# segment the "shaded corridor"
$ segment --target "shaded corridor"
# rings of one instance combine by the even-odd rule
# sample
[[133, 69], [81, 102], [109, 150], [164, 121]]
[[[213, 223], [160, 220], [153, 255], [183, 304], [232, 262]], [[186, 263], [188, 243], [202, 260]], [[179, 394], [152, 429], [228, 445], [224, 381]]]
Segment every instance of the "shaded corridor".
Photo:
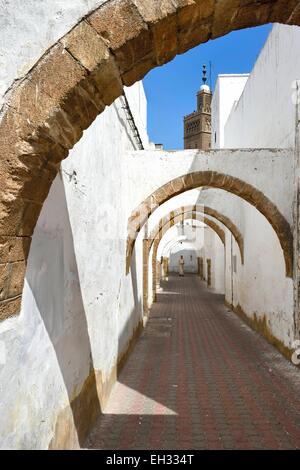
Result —
[[163, 292], [158, 295], [158, 302], [153, 306], [148, 324], [138, 341], [119, 377], [106, 408], [91, 433], [85, 447], [103, 449], [281, 449], [300, 448], [300, 371], [293, 366], [259, 335], [253, 331], [224, 306], [224, 298], [209, 291], [198, 277], [190, 275], [183, 278], [173, 277], [163, 284]]

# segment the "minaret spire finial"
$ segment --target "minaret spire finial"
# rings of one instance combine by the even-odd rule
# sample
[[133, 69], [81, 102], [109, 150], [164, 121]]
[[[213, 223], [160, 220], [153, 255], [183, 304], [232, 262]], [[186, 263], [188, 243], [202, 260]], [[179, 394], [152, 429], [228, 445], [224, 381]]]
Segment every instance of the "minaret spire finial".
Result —
[[206, 73], [207, 74], [206, 66], [207, 65], [203, 64], [203, 70], [202, 68], [203, 74], [202, 79], [203, 81], [203, 83], [205, 86], [207, 79]]

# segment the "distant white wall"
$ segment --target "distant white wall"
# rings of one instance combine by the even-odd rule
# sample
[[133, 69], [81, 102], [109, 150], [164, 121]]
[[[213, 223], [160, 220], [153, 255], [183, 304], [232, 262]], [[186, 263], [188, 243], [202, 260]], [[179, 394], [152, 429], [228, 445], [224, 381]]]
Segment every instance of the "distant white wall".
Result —
[[[198, 272], [198, 264], [197, 259], [195, 260], [204, 246], [204, 231], [206, 230], [206, 226], [200, 221], [191, 220], [187, 219], [183, 226], [179, 223], [173, 226], [165, 233], [160, 242], [157, 253], [157, 260], [160, 260], [161, 256], [168, 257], [169, 259], [169, 268], [171, 272], [179, 272], [178, 264], [179, 258], [181, 253], [178, 252], [185, 251], [185, 269], [189, 272]], [[193, 256], [192, 261], [190, 258], [191, 254]], [[195, 262], [197, 267], [195, 270]]]
[[168, 256], [169, 258], [169, 271], [177, 273], [179, 272], [179, 261], [181, 254], [184, 258], [185, 263], [184, 266], [184, 271], [187, 273], [198, 273], [198, 260], [197, 260], [200, 251], [203, 246], [203, 242], [205, 226], [200, 221], [197, 228], [195, 221], [187, 220], [183, 226], [179, 223], [176, 227], [179, 238], [180, 234], [182, 238], [169, 248]]
[[232, 110], [225, 126], [225, 148], [257, 148], [261, 147], [280, 148], [294, 147], [295, 139], [295, 119], [296, 115], [294, 97], [295, 90], [292, 89], [292, 85], [295, 80], [300, 80], [300, 58], [299, 54], [300, 34], [300, 27], [288, 26], [276, 24], [273, 28], [248, 80], [240, 100]]
[[158, 248], [157, 257], [158, 261], [162, 256], [169, 258], [169, 271], [179, 273], [179, 259], [180, 255], [184, 255], [186, 272], [194, 273], [198, 273], [198, 263], [197, 258], [202, 250], [204, 249], [204, 231], [206, 230], [206, 226], [200, 221], [196, 221], [191, 219], [186, 219], [183, 226], [179, 223], [171, 227], [163, 236]]
[[[185, 223], [190, 225], [184, 225], [183, 231], [179, 224], [170, 228], [163, 237], [160, 243], [158, 251], [157, 258], [159, 260], [161, 255], [169, 258], [169, 271], [175, 273], [179, 273], [179, 258], [183, 254], [185, 262], [184, 270], [188, 273], [198, 273], [198, 257], [202, 257], [204, 261], [204, 273], [206, 277], [206, 259], [212, 259], [212, 281], [211, 288], [215, 293], [225, 294], [224, 283], [224, 277], [225, 273], [224, 269], [225, 255], [224, 246], [217, 235], [210, 227], [205, 225], [200, 221], [190, 220], [186, 220]], [[192, 227], [192, 222], [197, 227]]]
[[184, 273], [190, 273], [197, 274], [198, 270], [198, 265], [197, 252], [193, 243], [186, 241], [182, 241], [173, 246], [170, 251], [169, 256], [169, 272], [175, 273], [179, 273], [179, 261], [182, 255], [183, 256], [184, 262]]

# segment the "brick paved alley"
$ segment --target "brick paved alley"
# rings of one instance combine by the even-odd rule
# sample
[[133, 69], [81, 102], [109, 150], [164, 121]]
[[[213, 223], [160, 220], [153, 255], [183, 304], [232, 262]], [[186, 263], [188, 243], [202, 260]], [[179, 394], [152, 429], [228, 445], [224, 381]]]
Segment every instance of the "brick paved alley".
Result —
[[89, 436], [86, 447], [104, 449], [283, 449], [300, 448], [300, 374], [298, 369], [292, 365], [259, 335], [254, 332], [224, 306], [224, 298], [209, 291], [197, 276], [186, 276], [185, 278], [171, 277], [169, 281], [163, 283], [163, 290], [158, 296], [158, 302], [153, 306], [147, 327], [137, 342], [115, 385], [107, 407]]

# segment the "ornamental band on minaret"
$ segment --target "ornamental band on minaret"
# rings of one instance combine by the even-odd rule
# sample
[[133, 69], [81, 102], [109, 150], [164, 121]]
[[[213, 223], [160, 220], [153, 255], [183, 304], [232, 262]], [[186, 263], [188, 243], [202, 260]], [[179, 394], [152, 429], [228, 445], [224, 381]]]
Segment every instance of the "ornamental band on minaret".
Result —
[[194, 149], [209, 150], [211, 147], [211, 108], [212, 94], [210, 88], [206, 83], [207, 81], [207, 73], [206, 66], [203, 64], [203, 83], [197, 94], [197, 110], [190, 114], [184, 117], [184, 149]]

